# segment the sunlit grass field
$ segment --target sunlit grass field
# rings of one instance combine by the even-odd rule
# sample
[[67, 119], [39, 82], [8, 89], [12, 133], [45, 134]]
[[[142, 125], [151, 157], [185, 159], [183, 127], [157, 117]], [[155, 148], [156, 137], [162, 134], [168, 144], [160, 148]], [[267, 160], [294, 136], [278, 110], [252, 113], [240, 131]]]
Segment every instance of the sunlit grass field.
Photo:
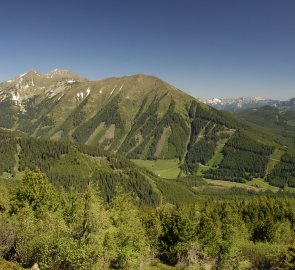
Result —
[[134, 160], [136, 159], [132, 160], [136, 165], [143, 167], [153, 172], [157, 175], [163, 178], [174, 179], [175, 177], [176, 179], [180, 172], [179, 166], [179, 162], [177, 159], [167, 160]]

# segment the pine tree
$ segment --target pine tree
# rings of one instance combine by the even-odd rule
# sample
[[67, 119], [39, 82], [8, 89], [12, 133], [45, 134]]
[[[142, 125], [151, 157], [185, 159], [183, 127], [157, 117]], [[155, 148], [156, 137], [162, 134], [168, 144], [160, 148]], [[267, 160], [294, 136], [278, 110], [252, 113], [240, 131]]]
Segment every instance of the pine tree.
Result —
[[90, 257], [93, 262], [92, 264], [94, 268], [104, 269], [108, 266], [109, 262], [109, 254], [106, 242], [107, 240], [107, 234], [109, 234], [111, 230], [111, 223], [110, 219], [109, 214], [105, 209], [101, 198], [95, 189], [89, 184], [85, 194], [85, 198], [81, 236], [81, 242], [87, 246], [87, 251]]
[[21, 187], [17, 190], [15, 200], [15, 204], [13, 205], [14, 209], [12, 210], [17, 211], [17, 208], [21, 208], [28, 204], [34, 210], [35, 214], [40, 215], [42, 214], [42, 211], [46, 211], [46, 209], [51, 210], [56, 210], [58, 206], [57, 194], [53, 186], [49, 183], [47, 178], [45, 174], [38, 169], [34, 171], [30, 170], [31, 169], [26, 169], [23, 176], [22, 183]]
[[110, 209], [110, 213], [112, 224], [114, 228], [112, 232], [110, 232], [107, 243], [111, 257], [111, 268], [118, 269], [140, 269], [141, 264], [149, 254], [150, 250], [144, 227], [141, 220], [141, 215], [139, 209], [135, 204], [130, 195], [122, 193], [122, 188], [117, 189], [116, 195], [113, 199]]

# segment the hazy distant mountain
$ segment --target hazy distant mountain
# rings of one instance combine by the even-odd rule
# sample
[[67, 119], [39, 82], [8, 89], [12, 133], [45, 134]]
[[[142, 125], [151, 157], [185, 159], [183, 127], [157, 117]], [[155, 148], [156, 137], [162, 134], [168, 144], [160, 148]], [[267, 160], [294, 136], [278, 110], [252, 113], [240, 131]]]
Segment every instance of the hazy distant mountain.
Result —
[[295, 100], [294, 98], [289, 100], [290, 101], [282, 101], [269, 99], [265, 99], [261, 97], [241, 97], [239, 98], [216, 98], [201, 100], [205, 103], [219, 110], [223, 110], [233, 112], [239, 112], [244, 110], [249, 109], [259, 108], [265, 106], [272, 106], [277, 107], [288, 110], [289, 109], [295, 109], [295, 103], [294, 105]]

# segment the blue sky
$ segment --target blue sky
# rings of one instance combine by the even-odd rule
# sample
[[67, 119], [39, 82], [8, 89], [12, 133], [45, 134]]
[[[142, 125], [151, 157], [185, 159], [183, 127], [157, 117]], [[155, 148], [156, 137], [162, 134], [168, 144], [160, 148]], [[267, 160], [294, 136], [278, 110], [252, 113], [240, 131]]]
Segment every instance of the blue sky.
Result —
[[295, 96], [295, 1], [291, 0], [215, 0], [192, 1], [188, 0], [151, 0], [147, 1], [117, 0], [84, 0], [60, 1], [11, 0], [1, 2], [0, 31], [0, 82], [32, 69], [45, 73], [56, 68], [67, 68], [90, 79], [100, 79], [108, 77], [143, 73], [157, 76], [196, 97], [233, 97], [257, 95], [267, 97], [285, 99]]

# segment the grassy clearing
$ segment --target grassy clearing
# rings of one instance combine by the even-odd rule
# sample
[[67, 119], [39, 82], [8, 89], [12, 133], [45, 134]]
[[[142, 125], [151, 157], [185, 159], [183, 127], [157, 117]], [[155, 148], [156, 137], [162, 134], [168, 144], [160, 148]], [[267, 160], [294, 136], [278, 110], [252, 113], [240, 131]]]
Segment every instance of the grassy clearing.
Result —
[[105, 127], [104, 128], [104, 123], [101, 123], [94, 131], [87, 140], [85, 144], [88, 145], [93, 145], [97, 144], [98, 140], [102, 135], [102, 133]]
[[144, 270], [169, 270], [178, 269], [176, 268], [171, 266], [165, 265], [161, 263], [157, 262], [159, 263], [155, 263], [155, 264], [143, 267]]
[[[226, 189], [235, 187], [236, 188], [242, 188], [247, 190], [260, 191], [267, 191], [278, 192], [280, 189], [277, 187], [269, 185], [264, 179], [260, 178], [255, 178], [251, 181], [247, 181], [246, 183], [239, 183], [227, 181], [220, 180], [204, 179], [208, 184], [216, 187]], [[287, 192], [295, 193], [295, 188], [292, 188], [286, 187], [284, 191], [289, 191]]]
[[214, 155], [211, 160], [209, 160], [208, 164], [207, 162], [207, 166], [212, 167], [216, 167], [220, 164], [224, 157], [222, 153], [223, 146], [219, 148], [218, 147]]
[[222, 153], [222, 151], [226, 143], [226, 142], [230, 139], [226, 138], [221, 140], [217, 143], [217, 146], [215, 150], [215, 152], [212, 158], [208, 161], [206, 165], [202, 165], [198, 168], [197, 175], [198, 176], [202, 176], [204, 172], [211, 168], [217, 168], [219, 164], [220, 164], [224, 157]]
[[[22, 182], [23, 172], [18, 172], [14, 177], [9, 173], [4, 172], [0, 177], [0, 183], [2, 183], [7, 187], [10, 192], [14, 192], [20, 185]], [[1, 270], [1, 267], [0, 269]]]
[[196, 176], [203, 176], [203, 173], [209, 169], [209, 166], [205, 165], [200, 165], [198, 168], [197, 173], [196, 171]]
[[243, 188], [249, 190], [258, 191], [262, 190], [260, 188], [253, 186], [241, 183], [233, 182], [229, 181], [217, 180], [208, 179], [204, 179], [208, 184], [221, 188], [227, 188], [225, 189], [232, 188]]
[[266, 170], [266, 174], [269, 174], [273, 169], [278, 162], [279, 164], [279, 161], [284, 152], [283, 150], [276, 148], [275, 150], [270, 157], [269, 160]]
[[269, 190], [275, 192], [277, 192], [279, 189], [280, 188], [269, 185], [265, 180], [264, 182], [264, 179], [259, 178], [255, 178], [251, 181], [248, 181], [246, 184], [246, 185], [258, 188], [264, 190]]
[[291, 119], [293, 120], [288, 120], [287, 123], [289, 126], [294, 126], [295, 128], [295, 119]]
[[177, 178], [177, 177], [180, 172], [179, 166], [178, 163], [179, 163], [178, 159], [166, 160], [134, 160], [136, 159], [132, 160], [136, 165], [143, 167], [153, 172], [161, 177], [171, 179]]

